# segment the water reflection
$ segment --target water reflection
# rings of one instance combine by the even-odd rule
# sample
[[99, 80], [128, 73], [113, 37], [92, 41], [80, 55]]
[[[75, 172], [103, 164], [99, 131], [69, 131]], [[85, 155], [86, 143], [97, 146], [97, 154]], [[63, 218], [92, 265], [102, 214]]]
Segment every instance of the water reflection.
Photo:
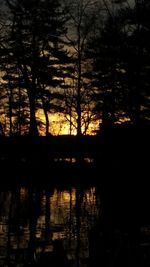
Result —
[[6, 267], [13, 266], [17, 267], [36, 266], [49, 266], [54, 267], [58, 266], [67, 267], [118, 267], [137, 266], [146, 267], [150, 266], [150, 223], [149, 208], [150, 206], [149, 195], [140, 197], [134, 193], [134, 199], [131, 188], [121, 187], [111, 186], [107, 186], [85, 187], [79, 186], [62, 189], [54, 187], [49, 187], [45, 190], [38, 186], [23, 187], [17, 186], [11, 190], [4, 190], [0, 192], [0, 266]]
[[6, 191], [0, 193], [0, 266], [46, 266], [44, 262], [52, 262], [51, 266], [54, 266], [64, 262], [64, 267], [71, 266], [88, 266], [89, 250], [89, 233], [98, 217], [100, 200], [96, 192], [96, 187], [91, 187], [86, 189], [80, 188], [71, 188], [67, 190], [61, 190], [56, 188], [44, 190], [32, 186], [29, 188], [19, 187], [14, 190]]

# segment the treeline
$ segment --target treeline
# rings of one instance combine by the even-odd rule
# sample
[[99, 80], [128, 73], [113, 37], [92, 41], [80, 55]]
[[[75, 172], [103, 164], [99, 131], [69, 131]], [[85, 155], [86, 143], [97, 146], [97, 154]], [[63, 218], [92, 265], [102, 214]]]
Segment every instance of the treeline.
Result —
[[50, 114], [63, 114], [65, 120], [70, 126], [70, 135], [75, 129], [78, 135], [86, 134], [90, 125], [99, 122], [100, 127], [125, 122], [136, 125], [149, 121], [150, 117], [150, 41], [150, 6], [149, 1], [143, 0], [128, 1], [124, 0], [101, 0], [97, 1], [85, 0], [3, 0], [0, 15], [0, 134], [7, 135], [38, 135], [42, 132], [46, 135], [51, 134], [51, 127]]

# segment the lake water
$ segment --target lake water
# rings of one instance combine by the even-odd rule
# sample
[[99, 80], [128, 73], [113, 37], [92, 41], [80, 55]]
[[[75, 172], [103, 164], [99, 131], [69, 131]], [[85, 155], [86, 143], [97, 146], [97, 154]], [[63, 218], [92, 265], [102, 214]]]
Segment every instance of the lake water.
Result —
[[6, 183], [4, 188], [0, 192], [0, 266], [4, 267], [49, 266], [54, 267], [58, 266], [67, 267], [119, 267], [136, 266], [145, 267], [150, 266], [150, 238], [149, 193], [146, 198], [136, 193], [127, 186], [126, 188], [122, 181], [117, 189], [115, 185], [106, 183], [103, 189], [99, 186], [81, 185], [77, 184], [73, 186], [64, 186], [61, 180], [61, 186], [50, 186], [48, 182], [43, 188], [39, 183], [35, 187], [35, 182], [27, 186], [11, 185], [8, 190]]
[[61, 245], [63, 252], [66, 256], [70, 266], [88, 266], [89, 256], [89, 234], [92, 228], [95, 224], [98, 218], [100, 204], [100, 200], [95, 187], [81, 188], [70, 187], [69, 189], [51, 188], [43, 189], [32, 187], [19, 187], [12, 190], [3, 190], [0, 194], [0, 266], [31, 266], [39, 261], [42, 255], [52, 255], [54, 250], [55, 244], [59, 243], [59, 248], [61, 243]]

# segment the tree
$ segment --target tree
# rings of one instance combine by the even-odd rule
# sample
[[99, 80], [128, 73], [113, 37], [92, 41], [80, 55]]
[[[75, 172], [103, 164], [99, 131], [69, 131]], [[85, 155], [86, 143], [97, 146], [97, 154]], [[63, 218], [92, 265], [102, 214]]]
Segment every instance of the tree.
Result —
[[[7, 6], [10, 15], [9, 18], [10, 24], [9, 39], [7, 36], [7, 44], [5, 44], [5, 55], [7, 57], [7, 64], [12, 64], [12, 57], [13, 59], [13, 65], [15, 65], [15, 73], [11, 74], [14, 80], [21, 80], [21, 87], [26, 90], [29, 105], [30, 121], [29, 133], [32, 135], [38, 135], [38, 129], [36, 111], [40, 102], [44, 112], [46, 123], [46, 134], [48, 134], [49, 128], [49, 120], [48, 115], [49, 107], [48, 103], [51, 88], [56, 88], [60, 85], [61, 81], [62, 72], [60, 68], [60, 64], [64, 64], [67, 60], [67, 52], [63, 48], [63, 41], [60, 36], [65, 32], [64, 26], [65, 22], [64, 17], [61, 16], [63, 11], [58, 1], [52, 1], [44, 0], [46, 1], [37, 0], [39, 1], [31, 0], [33, 1], [6, 0]], [[9, 82], [11, 76], [6, 80]], [[18, 86], [18, 81], [17, 81], [15, 86]]]
[[90, 62], [88, 62], [85, 56], [85, 47], [88, 37], [93, 30], [96, 18], [98, 2], [95, 2], [88, 0], [76, 1], [64, 1], [65, 7], [67, 11], [69, 20], [68, 21], [68, 32], [66, 36], [68, 43], [69, 49], [73, 59], [73, 65], [72, 63], [74, 69], [72, 82], [70, 90], [68, 89], [66, 96], [68, 119], [70, 121], [70, 125], [76, 128], [77, 134], [79, 136], [87, 131], [88, 126], [92, 119], [92, 113], [90, 112], [92, 104], [90, 106], [91, 100], [92, 91], [88, 84], [89, 80], [85, 73], [90, 70]]
[[96, 35], [89, 40], [87, 48], [87, 52], [93, 63], [92, 85], [97, 89], [96, 95], [98, 100], [96, 106], [100, 113], [100, 117], [102, 121], [102, 125], [108, 125], [116, 123], [120, 123], [126, 120], [130, 120], [131, 123], [138, 124], [142, 117], [144, 105], [143, 98], [145, 98], [147, 103], [148, 96], [145, 90], [146, 84], [143, 80], [148, 76], [149, 68], [147, 64], [148, 63], [149, 53], [147, 49], [148, 41], [147, 43], [148, 38], [146, 37], [149, 31], [143, 24], [143, 20], [146, 9], [144, 7], [144, 3], [136, 2], [134, 6], [124, 5], [123, 6], [117, 3], [117, 7], [113, 13], [109, 6], [106, 6], [107, 15], [104, 20], [104, 21]]

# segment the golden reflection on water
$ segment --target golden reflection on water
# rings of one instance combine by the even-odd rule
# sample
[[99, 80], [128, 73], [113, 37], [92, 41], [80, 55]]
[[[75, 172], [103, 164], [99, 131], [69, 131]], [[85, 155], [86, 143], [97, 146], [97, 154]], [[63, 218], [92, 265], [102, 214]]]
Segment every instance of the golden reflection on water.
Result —
[[23, 201], [28, 195], [28, 191], [27, 188], [23, 187], [21, 187], [20, 192], [20, 196]]
[[[99, 208], [98, 199], [95, 188], [89, 188], [85, 190], [82, 189], [70, 188], [70, 190], [59, 190], [55, 188], [54, 190], [41, 190], [33, 188], [25, 188], [23, 187], [18, 190], [0, 193], [0, 267], [4, 265], [7, 260], [8, 255], [11, 260], [16, 261], [16, 266], [22, 266], [21, 263], [27, 256], [27, 254], [31, 245], [34, 252], [37, 258], [41, 251], [52, 251], [53, 247], [53, 241], [58, 239], [62, 241], [64, 247], [68, 258], [74, 265], [76, 261], [88, 258], [89, 241], [88, 238], [90, 229], [94, 224], [98, 216]], [[21, 249], [22, 253], [18, 261], [16, 254]]]

